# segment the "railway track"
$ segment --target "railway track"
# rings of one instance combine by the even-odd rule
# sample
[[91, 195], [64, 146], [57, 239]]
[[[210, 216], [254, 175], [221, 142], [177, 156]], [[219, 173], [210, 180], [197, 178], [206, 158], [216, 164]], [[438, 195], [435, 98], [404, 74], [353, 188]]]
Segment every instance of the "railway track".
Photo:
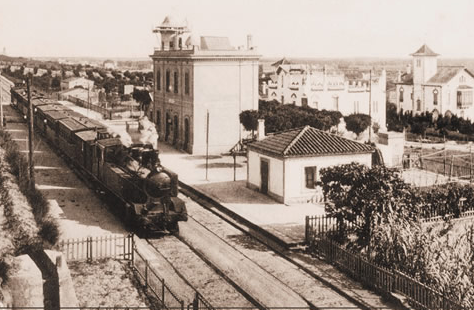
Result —
[[[164, 256], [178, 273], [182, 277], [215, 307], [235, 307], [242, 308], [252, 306], [261, 309], [267, 309], [275, 307], [296, 307], [312, 309], [333, 309], [337, 308], [358, 309], [369, 309], [366, 305], [355, 302], [335, 291], [296, 264], [292, 263], [291, 259], [276, 253], [266, 245], [257, 240], [246, 231], [237, 228], [229, 221], [211, 212], [190, 198], [182, 196], [188, 206], [189, 220], [185, 223], [180, 223], [180, 236], [149, 240], [160, 255]], [[237, 302], [233, 294], [245, 298], [245, 303]], [[228, 284], [221, 287], [223, 281], [231, 284], [233, 291]], [[222, 290], [215, 291], [216, 285]]]
[[[306, 271], [284, 253], [285, 249], [277, 240], [262, 229], [235, 215], [218, 209], [208, 198], [200, 196], [183, 186], [180, 191], [188, 196], [180, 197], [186, 201], [190, 218], [188, 222], [180, 224], [181, 233], [179, 238], [172, 236], [147, 240], [155, 250], [157, 255], [193, 290], [198, 293], [211, 305], [215, 307], [252, 308], [266, 309], [276, 307], [292, 307], [316, 309], [323, 308], [332, 308], [369, 309], [364, 303], [353, 300], [332, 290], [330, 286]], [[84, 175], [74, 168], [72, 169], [84, 179]]]
[[[177, 275], [181, 277], [191, 290], [200, 294], [211, 305], [216, 307], [223, 306], [235, 308], [249, 308], [256, 307], [248, 299], [235, 288], [227, 282], [227, 280], [223, 277], [204, 261], [189, 247], [175, 236], [165, 236], [158, 239], [148, 239], [147, 241], [156, 251], [158, 256], [165, 260]], [[191, 296], [193, 292], [187, 293]]]

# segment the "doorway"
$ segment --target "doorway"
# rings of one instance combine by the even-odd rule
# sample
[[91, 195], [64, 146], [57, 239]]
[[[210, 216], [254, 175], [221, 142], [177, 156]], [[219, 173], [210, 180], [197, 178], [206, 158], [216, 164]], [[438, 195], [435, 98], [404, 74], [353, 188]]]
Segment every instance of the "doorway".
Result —
[[260, 191], [265, 194], [269, 193], [268, 192], [268, 188], [269, 172], [269, 168], [268, 161], [264, 160], [261, 160], [260, 164], [261, 178], [261, 187]]
[[188, 149], [189, 139], [189, 120], [187, 117], [184, 122], [184, 140], [183, 149], [186, 150]]
[[174, 117], [174, 121], [173, 138], [173, 145], [176, 145], [178, 142], [178, 133], [179, 127], [178, 120], [178, 116], [175, 115]]
[[170, 131], [171, 121], [170, 117], [168, 113], [166, 113], [166, 117], [165, 132], [165, 141], [168, 142], [169, 138]]

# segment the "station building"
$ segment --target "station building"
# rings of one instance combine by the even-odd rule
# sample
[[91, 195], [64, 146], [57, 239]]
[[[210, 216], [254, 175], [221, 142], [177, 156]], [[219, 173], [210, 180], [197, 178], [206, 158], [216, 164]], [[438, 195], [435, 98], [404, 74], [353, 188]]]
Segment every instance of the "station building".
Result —
[[151, 56], [154, 69], [154, 101], [148, 112], [150, 120], [155, 122], [161, 140], [173, 145], [177, 148], [193, 154], [206, 154], [206, 145], [210, 154], [220, 154], [229, 152], [243, 137], [243, 128], [240, 123], [239, 115], [242, 110], [258, 110], [258, 76], [259, 56], [253, 48], [250, 35], [246, 47], [234, 48], [227, 37], [199, 36], [192, 34], [185, 22], [177, 23], [170, 17], [166, 17], [162, 23], [152, 31], [158, 35], [160, 44]]

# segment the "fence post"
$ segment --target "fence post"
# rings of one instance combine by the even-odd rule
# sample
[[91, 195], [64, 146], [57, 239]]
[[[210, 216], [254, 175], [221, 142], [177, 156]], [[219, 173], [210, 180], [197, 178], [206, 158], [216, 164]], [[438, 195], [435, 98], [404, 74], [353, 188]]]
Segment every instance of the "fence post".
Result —
[[199, 296], [198, 292], [195, 292], [195, 296], [193, 302], [193, 310], [198, 310], [199, 308]]
[[134, 236], [132, 232], [131, 237], [132, 244], [131, 253], [131, 257], [132, 267], [134, 264], [134, 259], [135, 247]]
[[92, 259], [92, 245], [91, 238], [89, 235], [86, 239], [86, 258], [89, 263]]
[[305, 243], [308, 244], [309, 244], [309, 216], [306, 216], [305, 219]]
[[145, 259], [145, 285], [147, 289], [148, 287], [148, 261], [149, 260]]
[[165, 305], [165, 280], [163, 279], [161, 279], [162, 285], [162, 304]]

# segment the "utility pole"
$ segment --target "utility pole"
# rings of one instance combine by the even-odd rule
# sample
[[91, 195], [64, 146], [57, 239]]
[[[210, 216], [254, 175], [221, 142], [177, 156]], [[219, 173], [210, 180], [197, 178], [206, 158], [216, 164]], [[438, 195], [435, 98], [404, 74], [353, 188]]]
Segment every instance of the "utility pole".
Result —
[[33, 141], [34, 137], [33, 126], [33, 109], [31, 99], [30, 89], [31, 79], [31, 74], [28, 74], [27, 79], [27, 88], [28, 110], [28, 137], [29, 159], [29, 170], [30, 186], [34, 184], [34, 172], [33, 153], [34, 149], [33, 148]]
[[206, 130], [206, 181], [208, 181], [208, 159], [209, 139], [209, 110], [207, 110], [207, 118], [206, 123], [207, 121]]
[[372, 69], [370, 69], [369, 74], [369, 115], [370, 119], [369, 132], [369, 144], [371, 141], [372, 126], [371, 111], [371, 89], [372, 77]]
[[4, 122], [3, 105], [3, 82], [1, 74], [1, 70], [0, 73], [0, 125], [3, 130], [4, 128]]

